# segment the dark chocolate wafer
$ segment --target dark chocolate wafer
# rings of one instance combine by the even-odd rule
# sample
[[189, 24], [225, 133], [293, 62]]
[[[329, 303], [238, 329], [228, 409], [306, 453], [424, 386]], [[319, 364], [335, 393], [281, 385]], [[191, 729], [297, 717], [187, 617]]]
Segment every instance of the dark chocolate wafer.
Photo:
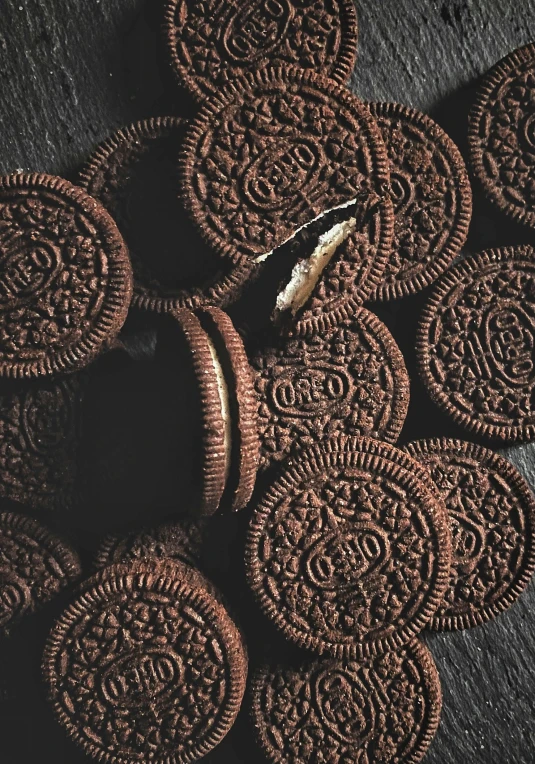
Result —
[[515, 602], [529, 582], [535, 569], [535, 502], [529, 487], [518, 471], [504, 458], [487, 449], [465, 441], [442, 439], [418, 440], [407, 445], [408, 452], [428, 468], [448, 511], [452, 534], [452, 562], [450, 583], [442, 602], [428, 626], [436, 630], [469, 628], [485, 623], [505, 610]]
[[65, 180], [53, 176], [17, 174], [0, 179], [0, 250], [2, 261], [0, 285], [0, 375], [15, 378], [44, 376], [77, 370], [89, 364], [118, 334], [126, 318], [132, 291], [132, 273], [127, 251], [116, 225], [101, 204]]
[[535, 96], [535, 46], [531, 43], [512, 52], [496, 64], [483, 78], [470, 114], [468, 135], [471, 167], [475, 176], [488, 196], [501, 210], [521, 222], [535, 227], [535, 117], [533, 107]]
[[434, 289], [420, 321], [417, 338], [417, 352], [420, 374], [433, 400], [460, 425], [480, 436], [502, 442], [515, 442], [531, 440], [535, 437], [535, 252], [531, 247], [521, 247], [490, 250], [466, 259], [445, 273]]
[[357, 22], [353, 0], [322, 0], [312, 3], [304, 3], [299, 0], [193, 0], [167, 0], [165, 7], [164, 35], [167, 52], [173, 71], [179, 82], [198, 100], [218, 92], [218, 86], [225, 75], [232, 76], [244, 71], [260, 70], [268, 66], [296, 66], [302, 69], [311, 69], [343, 84], [349, 78], [355, 59], [357, 36]]
[[177, 161], [187, 122], [177, 117], [157, 117], [122, 128], [97, 148], [82, 169], [78, 183], [104, 205], [116, 221], [128, 245], [134, 271], [133, 306], [144, 310], [166, 312], [181, 308], [192, 309], [204, 304], [223, 306], [237, 297], [252, 269], [244, 264], [237, 266], [221, 264], [207, 249], [195, 234], [178, 200]]
[[388, 160], [381, 134], [368, 109], [352, 94], [335, 83], [309, 71], [293, 69], [263, 69], [251, 74], [230, 79], [203, 106], [187, 130], [179, 165], [182, 194], [188, 212], [204, 238], [221, 258], [233, 261], [264, 261], [271, 252], [293, 236], [302, 227], [329, 210], [348, 206], [355, 200], [382, 211], [378, 222], [382, 235], [391, 237], [391, 208], [385, 200], [389, 182]]
[[386, 300], [399, 298], [419, 291], [437, 279], [457, 256], [466, 239], [472, 210], [472, 195], [467, 171], [461, 155], [454, 143], [436, 122], [423, 113], [399, 104], [389, 103], [373, 103], [368, 106], [381, 131], [391, 163], [391, 192], [395, 213], [395, 224], [392, 251], [381, 282], [370, 299]]
[[95, 759], [111, 764], [135, 761], [151, 761], [155, 764], [186, 764], [204, 756], [224, 737], [234, 722], [244, 693], [247, 671], [247, 658], [240, 633], [223, 607], [199, 574], [183, 565], [169, 560], [110, 566], [84, 583], [78, 597], [60, 618], [48, 638], [43, 660], [43, 670], [50, 700], [57, 718], [72, 739]]
[[261, 444], [260, 467], [264, 469], [281, 460], [293, 449], [314, 444], [319, 440], [335, 433], [368, 436], [395, 443], [403, 426], [409, 403], [409, 380], [402, 355], [386, 326], [372, 313], [361, 307], [354, 315], [335, 328], [323, 331], [313, 326], [309, 335], [302, 337], [275, 337], [272, 332], [258, 342], [259, 348], [251, 357], [251, 365], [256, 373], [255, 385], [259, 399], [259, 425]]
[[416, 764], [422, 760], [438, 728], [441, 713], [442, 697], [439, 676], [431, 653], [422, 642], [416, 640], [403, 649], [361, 664], [330, 661], [305, 662], [300, 666], [264, 666], [253, 674], [250, 695], [250, 716], [257, 741], [269, 764], [309, 764], [319, 750], [330, 764], [345, 764], [351, 762]]
[[436, 495], [436, 489], [411, 457], [392, 446], [369, 439], [337, 437], [296, 453], [259, 499], [249, 528], [245, 556], [247, 580], [261, 608], [288, 640], [321, 654], [325, 653], [341, 659], [361, 661], [405, 646], [425, 627], [439, 606], [449, 582], [451, 548], [446, 511]]
[[5, 512], [0, 514], [0, 633], [8, 633], [15, 624], [25, 615], [34, 612], [55, 596], [71, 582], [77, 579], [81, 573], [80, 561], [77, 554], [68, 543], [55, 535], [35, 520], [18, 514]]

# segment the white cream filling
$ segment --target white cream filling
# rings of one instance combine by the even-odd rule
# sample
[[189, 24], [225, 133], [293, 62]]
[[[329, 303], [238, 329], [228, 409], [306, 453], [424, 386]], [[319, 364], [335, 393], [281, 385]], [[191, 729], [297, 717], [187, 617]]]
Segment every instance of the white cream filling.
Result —
[[270, 251], [255, 258], [254, 262], [259, 263], [263, 262], [277, 250], [286, 244], [303, 230], [312, 225], [324, 217], [334, 212], [348, 207], [356, 203], [358, 197], [353, 199], [338, 206], [329, 209], [319, 215], [315, 218], [304, 224], [294, 231], [289, 237], [276, 247]]
[[293, 268], [290, 280], [283, 290], [278, 294], [276, 302], [276, 310], [281, 311], [290, 310], [293, 315], [304, 305], [311, 295], [323, 271], [330, 261], [338, 248], [356, 228], [357, 219], [353, 217], [332, 226], [330, 230], [319, 236], [317, 246], [309, 257], [298, 262]]
[[229, 392], [223, 369], [218, 357], [215, 347], [208, 337], [208, 345], [212, 360], [216, 376], [217, 387], [221, 405], [222, 414], [224, 425], [224, 468], [225, 484], [228, 479], [231, 463], [232, 436], [231, 423], [230, 400]]

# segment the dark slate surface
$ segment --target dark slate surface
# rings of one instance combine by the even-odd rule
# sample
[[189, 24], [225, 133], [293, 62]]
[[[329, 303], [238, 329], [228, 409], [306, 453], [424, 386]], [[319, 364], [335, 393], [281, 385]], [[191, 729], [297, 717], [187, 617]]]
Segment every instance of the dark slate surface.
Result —
[[[24, 170], [55, 172], [70, 177], [94, 145], [116, 127], [139, 117], [170, 111], [187, 114], [189, 107], [175, 92], [159, 57], [157, 42], [159, 0], [0, 0], [0, 172]], [[534, 0], [368, 0], [358, 4], [360, 31], [358, 63], [350, 83], [364, 99], [400, 101], [431, 113], [464, 149], [467, 110], [479, 75], [508, 51], [529, 41], [535, 27]], [[470, 632], [428, 636], [443, 682], [444, 708], [442, 726], [425, 761], [431, 764], [532, 764], [535, 760], [535, 588], [533, 584], [517, 605], [495, 622]], [[87, 759], [70, 745], [46, 714], [38, 679], [39, 650], [52, 618], [62, 605], [58, 602], [41, 620], [28, 623], [0, 653], [0, 761], [4, 764], [26, 764], [51, 760], [58, 764], [81, 764]], [[530, 241], [530, 232], [510, 223], [477, 197], [467, 252], [497, 245]], [[404, 439], [427, 435], [463, 435], [437, 413], [413, 379], [413, 401]], [[413, 369], [412, 349], [415, 323], [425, 295], [377, 311], [393, 330]], [[247, 747], [240, 726], [208, 760], [213, 764], [256, 763], [257, 755]], [[535, 487], [535, 447], [512, 448], [506, 453]], [[232, 554], [215, 549], [216, 566], [225, 569]], [[233, 529], [220, 529], [233, 539]]]

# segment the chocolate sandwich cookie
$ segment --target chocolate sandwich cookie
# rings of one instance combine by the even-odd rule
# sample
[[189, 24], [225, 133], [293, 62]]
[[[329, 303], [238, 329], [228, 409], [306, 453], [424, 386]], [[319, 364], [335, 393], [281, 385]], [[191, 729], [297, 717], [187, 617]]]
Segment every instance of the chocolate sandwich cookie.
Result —
[[80, 410], [85, 383], [80, 375], [73, 374], [57, 380], [23, 381], [15, 382], [5, 379], [0, 387], [0, 496], [37, 509], [54, 509], [67, 508], [72, 504], [78, 471], [77, 456], [80, 432]]
[[17, 174], [0, 178], [0, 249], [2, 260], [0, 283], [0, 376], [16, 378], [44, 376], [78, 370], [92, 361], [118, 334], [126, 318], [132, 290], [132, 273], [126, 247], [114, 222], [104, 208], [81, 189], [60, 178], [44, 175]]
[[356, 202], [378, 210], [377, 224], [382, 236], [391, 236], [391, 210], [386, 199], [389, 177], [387, 153], [380, 132], [366, 107], [349, 91], [313, 72], [294, 69], [263, 69], [254, 73], [230, 79], [203, 106], [187, 130], [179, 164], [181, 190], [184, 203], [198, 229], [217, 255], [226, 260], [262, 262], [278, 247], [295, 235], [298, 230], [326, 212]]
[[7, 634], [22, 617], [39, 609], [81, 574], [80, 562], [77, 554], [67, 542], [57, 537], [33, 519], [17, 514], [5, 512], [0, 514], [0, 634]]
[[471, 169], [487, 195], [501, 210], [514, 218], [531, 226], [535, 226], [535, 184], [533, 177], [535, 162], [535, 118], [533, 108], [535, 96], [535, 45], [529, 44], [514, 51], [497, 63], [483, 78], [470, 114], [468, 135]]
[[442, 698], [439, 676], [431, 653], [423, 643], [416, 640], [398, 652], [388, 654], [362, 664], [330, 661], [308, 662], [299, 667], [289, 666], [262, 667], [253, 674], [250, 695], [250, 716], [257, 741], [269, 764], [308, 764], [319, 750], [330, 764], [344, 764], [357, 761], [369, 764], [416, 764], [422, 760], [439, 726]]
[[286, 457], [293, 448], [312, 445], [335, 433], [368, 436], [395, 443], [403, 426], [408, 407], [410, 391], [408, 376], [402, 355], [386, 326], [372, 313], [361, 307], [352, 317], [333, 329], [313, 332], [303, 337], [275, 337], [270, 333], [251, 358], [251, 366], [256, 373], [255, 384], [259, 400], [260, 464], [262, 470]]
[[187, 122], [177, 117], [158, 117], [133, 124], [118, 131], [96, 149], [80, 173], [78, 183], [90, 194], [101, 202], [115, 219], [129, 249], [134, 272], [133, 306], [143, 310], [167, 312], [183, 307], [191, 309], [203, 304], [223, 306], [237, 297], [252, 267], [223, 265], [211, 254], [195, 234], [178, 198], [176, 165]]
[[451, 549], [446, 512], [432, 484], [412, 458], [392, 446], [369, 439], [336, 437], [297, 453], [260, 497], [249, 527], [245, 556], [247, 580], [263, 612], [292, 643], [344, 660], [364, 660], [405, 646], [427, 625], [442, 600], [449, 581]]
[[170, 522], [153, 528], [131, 533], [124, 535], [108, 535], [102, 542], [96, 554], [95, 567], [100, 569], [116, 563], [150, 559], [172, 559], [194, 567], [198, 567], [203, 539], [204, 523], [200, 520], [189, 520], [184, 518], [179, 521]]
[[406, 446], [409, 453], [428, 468], [447, 509], [452, 533], [452, 562], [450, 584], [440, 605], [429, 625], [436, 630], [469, 628], [486, 622], [510, 607], [525, 589], [535, 569], [535, 501], [527, 484], [518, 471], [505, 459], [489, 450], [468, 442], [443, 439], [419, 440]]
[[239, 710], [246, 683], [247, 659], [240, 632], [216, 597], [205, 586], [199, 574], [178, 563], [159, 561], [110, 566], [87, 581], [76, 599], [57, 622], [48, 639], [43, 658], [44, 677], [55, 715], [73, 740], [93, 758], [111, 764], [136, 761], [150, 761], [156, 764], [184, 764], [195, 761], [208, 753], [229, 731]]
[[532, 248], [520, 246], [487, 251], [464, 260], [445, 274], [437, 284], [422, 315], [418, 331], [416, 347], [420, 374], [433, 400], [460, 425], [477, 434], [501, 442], [527, 441], [535, 438], [535, 358], [535, 252]]
[[[188, 362], [192, 365], [197, 388], [194, 393], [199, 411], [200, 446], [198, 459], [199, 469], [190, 478], [195, 495], [192, 510], [205, 515], [213, 514], [219, 507], [236, 510], [246, 505], [253, 490], [258, 461], [257, 404], [251, 372], [241, 339], [228, 316], [215, 307], [197, 311], [197, 315], [185, 310], [177, 311], [164, 328], [166, 334], [160, 333], [161, 355], [177, 354], [182, 358], [181, 365]], [[181, 399], [181, 405], [191, 407], [195, 401]], [[185, 444], [190, 450], [195, 448], [196, 437], [192, 436], [194, 442]]]
[[304, 3], [299, 0], [212, 0], [206, 2], [199, 0], [167, 0], [165, 7], [164, 34], [168, 57], [179, 84], [184, 87], [198, 100], [217, 93], [223, 76], [234, 76], [238, 73], [263, 69], [269, 66], [296, 66], [302, 69], [311, 69], [343, 84], [348, 78], [354, 65], [357, 39], [357, 20], [353, 0], [339, 0]]
[[472, 210], [472, 195], [467, 171], [460, 152], [448, 135], [432, 119], [418, 111], [395, 103], [373, 103], [368, 106], [381, 131], [391, 164], [391, 192], [395, 213], [395, 226], [392, 250], [382, 281], [370, 299], [383, 300], [394, 299], [413, 294], [432, 283], [455, 259], [466, 239]]

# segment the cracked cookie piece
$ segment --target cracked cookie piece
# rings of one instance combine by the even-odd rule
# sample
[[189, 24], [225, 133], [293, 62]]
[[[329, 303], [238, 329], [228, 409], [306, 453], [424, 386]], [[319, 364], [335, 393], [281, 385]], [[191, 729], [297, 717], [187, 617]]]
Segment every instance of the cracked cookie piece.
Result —
[[467, 171], [459, 150], [441, 127], [425, 114], [402, 105], [391, 103], [373, 103], [368, 105], [381, 131], [390, 160], [391, 196], [394, 207], [394, 234], [391, 251], [382, 280], [369, 299], [384, 300], [395, 299], [418, 292], [438, 278], [457, 256], [467, 237], [472, 208], [472, 195]]
[[115, 339], [125, 321], [132, 294], [132, 272], [127, 250], [115, 223], [103, 207], [81, 189], [60, 178], [46, 175], [16, 174], [0, 178], [0, 253], [2, 261], [0, 284], [0, 376], [15, 378], [31, 378], [76, 371], [88, 365]]
[[468, 138], [472, 171], [487, 195], [500, 210], [519, 221], [535, 227], [535, 115], [533, 109], [533, 101], [535, 97], [535, 45], [529, 44], [512, 52], [496, 64], [483, 78], [470, 114]]
[[199, 100], [217, 93], [222, 79], [238, 73], [263, 69], [269, 66], [293, 66], [318, 72], [342, 84], [348, 79], [354, 65], [357, 39], [357, 20], [353, 0], [322, 0], [310, 3], [299, 0], [179, 0], [167, 0], [165, 7], [164, 34], [167, 53], [174, 74], [180, 84]]
[[313, 761], [315, 752], [320, 750], [331, 764], [343, 764], [360, 761], [369, 764], [416, 764], [422, 760], [439, 726], [442, 698], [439, 676], [431, 653], [422, 642], [416, 640], [402, 650], [362, 663], [342, 663], [334, 661], [307, 662], [298, 667], [286, 665], [260, 667], [253, 675], [250, 693], [250, 718], [257, 742], [270, 764], [307, 764]]
[[379, 249], [384, 235], [390, 242], [392, 211], [387, 199], [389, 178], [388, 159], [380, 131], [366, 106], [347, 90], [313, 72], [294, 69], [263, 69], [254, 73], [230, 79], [205, 103], [187, 130], [179, 163], [181, 191], [185, 206], [198, 229], [217, 255], [226, 260], [264, 262], [274, 250], [328, 211], [345, 208], [356, 201], [378, 209]]
[[518, 471], [504, 458], [485, 448], [464, 441], [443, 439], [418, 440], [407, 445], [406, 450], [428, 469], [448, 512], [452, 536], [452, 562], [450, 583], [443, 600], [428, 627], [437, 630], [453, 630], [472, 627], [485, 623], [503, 612], [515, 602], [529, 582], [535, 569], [535, 502], [529, 487]]
[[160, 313], [183, 308], [193, 309], [204, 304], [222, 306], [233, 301], [239, 294], [251, 271], [251, 266], [223, 264], [209, 252], [195, 234], [178, 198], [177, 159], [187, 124], [186, 120], [174, 117], [158, 117], [135, 123], [119, 130], [96, 149], [81, 171], [78, 182], [87, 192], [100, 201], [115, 219], [129, 249], [134, 273], [133, 307]]
[[409, 403], [409, 379], [401, 352], [384, 324], [365, 308], [359, 308], [355, 315], [335, 328], [323, 331], [318, 327], [307, 336], [281, 337], [269, 332], [249, 360], [256, 375], [255, 385], [259, 401], [260, 466], [263, 470], [285, 458], [294, 448], [312, 445], [336, 433], [374, 437], [384, 441], [396, 442], [404, 423]]
[[156, 764], [183, 764], [196, 761], [217, 745], [233, 725], [244, 694], [247, 672], [247, 657], [242, 637], [212, 587], [199, 573], [178, 562], [160, 561], [116, 565], [106, 568], [83, 584], [76, 600], [67, 608], [50, 633], [43, 656], [43, 671], [49, 698], [56, 716], [71, 738], [93, 758], [108, 764], [121, 764], [134, 761], [150, 761]]
[[80, 577], [81, 571], [80, 561], [77, 554], [66, 541], [58, 537], [32, 518], [17, 514], [5, 512], [0, 514], [0, 634], [7, 634], [21, 618], [39, 609], [73, 581]]
[[426, 626], [441, 603], [449, 581], [451, 552], [449, 528], [445, 508], [437, 496], [435, 487], [414, 459], [391, 445], [365, 438], [336, 437], [295, 454], [260, 496], [249, 526], [245, 557], [247, 581], [263, 612], [289, 641], [312, 651], [348, 661], [362, 661], [405, 646]]
[[478, 435], [499, 442], [521, 442], [535, 439], [535, 252], [531, 247], [520, 246], [487, 251], [464, 260], [444, 274], [435, 287], [420, 320], [416, 345], [420, 375], [433, 401], [459, 424]]

